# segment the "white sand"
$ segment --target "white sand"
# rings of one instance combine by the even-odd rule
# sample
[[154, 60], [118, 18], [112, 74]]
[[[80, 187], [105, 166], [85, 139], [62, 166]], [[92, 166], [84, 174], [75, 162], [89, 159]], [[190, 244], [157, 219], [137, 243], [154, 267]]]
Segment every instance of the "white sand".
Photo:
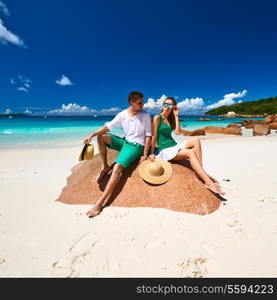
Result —
[[164, 209], [108, 207], [100, 215], [93, 219], [87, 218], [86, 213], [90, 206], [86, 205], [67, 205], [54, 201], [66, 183], [66, 177], [71, 174], [70, 169], [76, 163], [81, 148], [1, 151], [0, 162], [0, 277], [165, 277], [277, 277], [277, 192], [276, 160], [277, 136], [256, 137], [216, 136], [207, 136], [202, 138], [204, 165], [207, 172], [218, 179], [225, 193], [227, 201], [214, 213], [204, 216], [175, 212]]

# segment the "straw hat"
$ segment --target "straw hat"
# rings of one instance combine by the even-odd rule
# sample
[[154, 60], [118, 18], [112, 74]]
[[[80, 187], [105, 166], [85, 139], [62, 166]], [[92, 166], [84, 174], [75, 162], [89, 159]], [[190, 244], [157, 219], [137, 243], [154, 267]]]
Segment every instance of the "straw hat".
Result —
[[152, 184], [160, 184], [164, 183], [169, 180], [172, 174], [172, 168], [171, 164], [167, 161], [158, 159], [154, 159], [156, 160], [153, 162], [149, 160], [146, 160], [142, 162], [139, 166], [138, 170], [141, 177], [146, 181]]
[[87, 160], [91, 160], [93, 158], [94, 152], [94, 146], [91, 144], [85, 144], [79, 156], [79, 161]]

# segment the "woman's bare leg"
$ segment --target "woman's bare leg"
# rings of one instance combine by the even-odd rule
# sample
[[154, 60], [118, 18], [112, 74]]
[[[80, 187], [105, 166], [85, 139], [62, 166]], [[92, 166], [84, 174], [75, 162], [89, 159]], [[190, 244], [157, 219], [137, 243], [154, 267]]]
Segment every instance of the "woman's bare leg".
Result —
[[225, 193], [221, 191], [220, 187], [213, 182], [209, 176], [204, 170], [200, 164], [197, 157], [195, 153], [192, 149], [183, 149], [178, 152], [178, 154], [172, 159], [175, 160], [179, 160], [188, 159], [190, 162], [191, 166], [196, 173], [204, 182], [206, 187], [215, 193], [224, 195]]
[[[186, 149], [193, 149], [200, 164], [203, 169], [203, 165], [202, 152], [201, 142], [200, 138], [196, 137], [186, 142], [185, 150]], [[208, 175], [215, 183], [219, 184], [217, 180], [211, 176], [209, 175]]]
[[201, 140], [197, 137], [187, 141], [185, 149], [193, 149], [200, 164], [203, 169], [202, 153]]

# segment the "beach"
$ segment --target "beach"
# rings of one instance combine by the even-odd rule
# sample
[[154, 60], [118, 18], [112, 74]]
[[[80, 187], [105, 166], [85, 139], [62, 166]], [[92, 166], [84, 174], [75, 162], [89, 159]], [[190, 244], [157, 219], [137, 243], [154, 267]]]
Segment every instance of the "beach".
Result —
[[[211, 135], [201, 136], [204, 168], [210, 174], [218, 180], [226, 194], [218, 210], [208, 215], [203, 216], [157, 208], [106, 207], [98, 217], [90, 219], [85, 215], [91, 205], [68, 205], [55, 201], [66, 184], [66, 179], [71, 173], [71, 168], [78, 163], [81, 146], [36, 148], [24, 149], [2, 149], [0, 159], [0, 277], [277, 277], [277, 204], [275, 160], [277, 145], [277, 138], [274, 134], [266, 136], [241, 136]], [[180, 141], [191, 137], [177, 136]]]

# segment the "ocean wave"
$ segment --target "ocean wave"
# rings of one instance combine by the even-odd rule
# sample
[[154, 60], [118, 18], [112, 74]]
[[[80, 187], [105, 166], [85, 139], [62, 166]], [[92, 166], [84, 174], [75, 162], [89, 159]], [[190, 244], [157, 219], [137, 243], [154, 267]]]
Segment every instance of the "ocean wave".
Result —
[[13, 134], [13, 131], [9, 130], [5, 130], [0, 133], [3, 135], [9, 135]]

